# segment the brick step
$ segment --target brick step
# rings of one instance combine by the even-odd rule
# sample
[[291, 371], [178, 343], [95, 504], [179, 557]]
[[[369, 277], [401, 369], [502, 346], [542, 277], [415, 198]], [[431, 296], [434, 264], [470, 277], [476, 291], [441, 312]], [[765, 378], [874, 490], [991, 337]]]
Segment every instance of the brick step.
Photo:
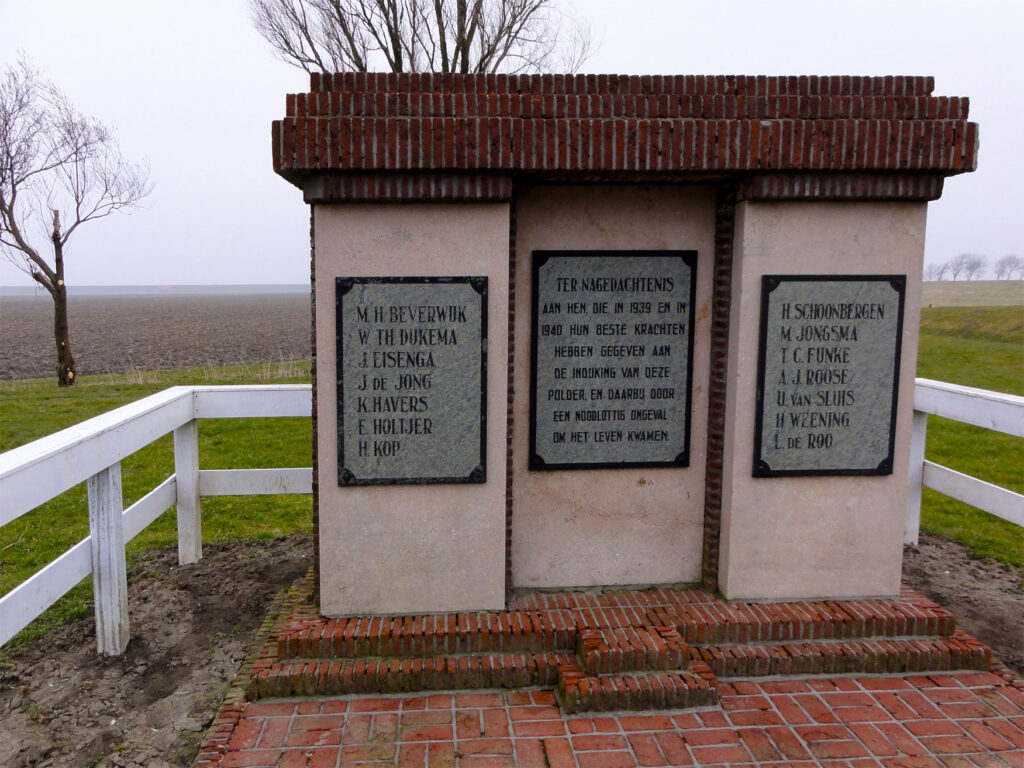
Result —
[[287, 623], [277, 639], [278, 658], [357, 658], [369, 656], [418, 657], [473, 653], [539, 653], [574, 649], [582, 632], [602, 631], [610, 627], [674, 627], [684, 642], [694, 645], [902, 637], [951, 636], [956, 626], [952, 614], [924, 598], [909, 592], [900, 600], [813, 601], [767, 604], [722, 602], [695, 590], [681, 593], [691, 601], [675, 605], [587, 606], [400, 617], [300, 618]]
[[572, 610], [547, 610], [542, 611], [512, 611], [389, 617], [358, 617], [304, 621], [285, 627], [278, 639], [277, 658], [355, 658], [378, 656], [410, 658], [467, 654], [508, 653], [536, 653], [571, 650], [576, 646], [577, 630]]
[[680, 670], [688, 667], [690, 655], [688, 647], [674, 627], [660, 626], [593, 629], [580, 632], [577, 642], [576, 653], [582, 667], [588, 675], [655, 670]]
[[862, 673], [898, 673], [924, 671], [969, 670], [988, 670], [991, 664], [991, 650], [985, 645], [958, 629], [952, 636], [857, 639], [799, 642], [690, 646], [692, 660], [706, 663], [717, 677], [729, 678], [740, 677]]
[[278, 697], [389, 693], [474, 689], [516, 688], [557, 685], [559, 667], [576, 665], [574, 657], [570, 652], [552, 653], [499, 653], [454, 655], [430, 657], [291, 660], [279, 661], [255, 667], [246, 692], [250, 700]]
[[691, 645], [851, 639], [882, 637], [918, 637], [949, 636], [955, 632], [955, 621], [952, 614], [924, 598], [906, 596], [901, 600], [810, 601], [786, 603], [731, 603], [712, 601], [673, 606], [655, 606], [644, 609], [646, 623], [657, 626], [674, 626], [685, 641]]
[[554, 692], [563, 711], [567, 714], [596, 711], [681, 709], [712, 705], [718, 703], [718, 694], [713, 673], [704, 662], [692, 662], [690, 670], [636, 672], [594, 676], [588, 675], [577, 665], [564, 666], [559, 671], [559, 682]]

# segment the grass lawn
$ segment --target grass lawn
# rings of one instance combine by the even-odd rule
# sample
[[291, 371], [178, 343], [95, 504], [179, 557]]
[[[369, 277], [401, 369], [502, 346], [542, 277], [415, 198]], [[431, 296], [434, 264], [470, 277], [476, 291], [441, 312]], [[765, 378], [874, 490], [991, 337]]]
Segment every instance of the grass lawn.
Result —
[[[82, 378], [73, 388], [60, 389], [49, 379], [0, 382], [0, 453], [173, 385], [192, 384], [308, 383], [309, 361], [261, 365], [143, 372]], [[927, 307], [923, 310], [918, 376], [1024, 395], [1024, 307]], [[201, 465], [204, 469], [305, 466], [311, 465], [311, 423], [303, 419], [203, 420], [199, 427]], [[89, 534], [85, 483], [0, 529], [0, 595], [8, 591]], [[926, 451], [930, 460], [1024, 493], [1024, 440], [931, 417]], [[311, 530], [311, 498], [304, 496], [206, 498], [203, 502], [203, 536], [206, 541], [271, 537]], [[958, 540], [976, 553], [1024, 568], [1024, 531], [1019, 527], [927, 490], [923, 502], [922, 528]], [[173, 473], [173, 446], [168, 435], [121, 462], [125, 506], [132, 503]], [[89, 614], [92, 585], [86, 580], [0, 653], [0, 659], [14, 647], [41, 634], [49, 625]], [[129, 561], [143, 549], [176, 544], [175, 516], [172, 509], [129, 543]]]

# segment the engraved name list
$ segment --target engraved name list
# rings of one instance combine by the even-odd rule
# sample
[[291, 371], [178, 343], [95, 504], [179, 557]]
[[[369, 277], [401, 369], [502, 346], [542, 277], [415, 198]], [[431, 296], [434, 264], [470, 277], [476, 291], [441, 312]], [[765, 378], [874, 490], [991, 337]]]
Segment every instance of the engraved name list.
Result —
[[905, 276], [793, 276], [767, 275], [762, 278], [762, 309], [759, 366], [758, 402], [753, 475], [758, 476], [832, 474], [891, 474], [905, 280]]
[[484, 443], [485, 426], [486, 278], [481, 277], [337, 278], [339, 485], [462, 482], [483, 482], [485, 478]]

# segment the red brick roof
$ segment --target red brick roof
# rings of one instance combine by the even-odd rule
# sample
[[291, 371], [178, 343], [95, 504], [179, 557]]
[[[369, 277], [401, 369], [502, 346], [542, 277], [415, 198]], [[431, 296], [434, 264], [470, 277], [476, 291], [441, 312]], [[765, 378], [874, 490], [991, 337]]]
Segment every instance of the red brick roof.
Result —
[[473, 173], [569, 179], [608, 180], [710, 179], [768, 173], [909, 174], [940, 178], [976, 169], [978, 125], [968, 122], [968, 99], [932, 96], [933, 77], [770, 76], [463, 75], [345, 73], [311, 76], [311, 91], [287, 97], [286, 118], [273, 123], [274, 170], [299, 186], [307, 175], [333, 171]]

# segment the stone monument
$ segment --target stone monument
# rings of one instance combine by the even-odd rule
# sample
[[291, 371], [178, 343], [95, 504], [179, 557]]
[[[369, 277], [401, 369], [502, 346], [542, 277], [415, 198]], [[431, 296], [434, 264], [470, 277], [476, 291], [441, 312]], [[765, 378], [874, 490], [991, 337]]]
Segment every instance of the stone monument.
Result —
[[975, 169], [978, 135], [965, 98], [934, 96], [931, 77], [537, 76], [343, 73], [311, 76], [310, 92], [288, 96], [286, 117], [273, 125], [274, 170], [301, 189], [312, 210], [314, 307], [314, 524], [321, 610], [326, 616], [500, 609], [513, 589], [703, 582], [729, 599], [766, 600], [894, 596], [899, 589], [926, 207], [941, 194], [944, 177]]

